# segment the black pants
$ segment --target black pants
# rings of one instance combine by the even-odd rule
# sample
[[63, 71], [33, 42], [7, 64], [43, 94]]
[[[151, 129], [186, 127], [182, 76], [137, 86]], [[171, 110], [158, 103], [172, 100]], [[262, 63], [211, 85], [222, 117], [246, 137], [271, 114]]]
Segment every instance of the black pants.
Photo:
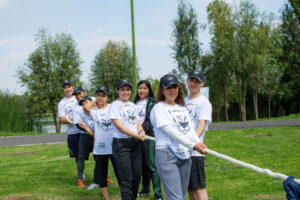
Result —
[[137, 193], [140, 180], [141, 176], [142, 161], [142, 157], [141, 148], [142, 142], [136, 139], [132, 138], [124, 138], [120, 139], [114, 138], [113, 141], [113, 157], [116, 163], [117, 170], [119, 175], [120, 183], [121, 194], [122, 200], [135, 200], [137, 197]]
[[142, 143], [142, 189], [141, 193], [150, 193], [150, 179], [152, 182], [154, 192], [154, 196], [157, 198], [162, 198], [161, 185], [159, 177], [156, 169], [155, 162], [155, 158], [154, 151], [155, 153], [154, 141], [149, 140]]
[[94, 183], [99, 184], [100, 188], [107, 187], [107, 183], [108, 167], [108, 162], [110, 158], [114, 171], [118, 181], [119, 183], [119, 178], [114, 160], [112, 154], [108, 154], [110, 155], [94, 155], [95, 164], [94, 173]]
[[77, 173], [78, 179], [83, 179], [83, 175], [85, 166], [85, 160], [88, 160], [90, 152], [94, 151], [93, 150], [93, 146], [94, 140], [90, 135], [86, 134], [80, 134], [79, 145], [79, 152], [77, 164]]

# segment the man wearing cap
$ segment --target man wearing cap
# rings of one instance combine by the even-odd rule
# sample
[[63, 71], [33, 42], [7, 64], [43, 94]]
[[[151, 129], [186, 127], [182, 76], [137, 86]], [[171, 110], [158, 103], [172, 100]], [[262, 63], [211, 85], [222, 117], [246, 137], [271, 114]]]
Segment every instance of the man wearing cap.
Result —
[[89, 128], [93, 129], [93, 123], [91, 118], [84, 112], [82, 106], [79, 104], [84, 100], [90, 99], [92, 100], [93, 99], [87, 96], [85, 90], [81, 87], [79, 87], [75, 88], [73, 95], [74, 94], [78, 102], [75, 104], [73, 114], [73, 122], [80, 130], [79, 149], [77, 167], [77, 174], [78, 180], [77, 182], [79, 187], [85, 187], [85, 185], [83, 181], [84, 179], [84, 174], [85, 160], [88, 160], [90, 152], [92, 151], [93, 147], [93, 138], [83, 129], [79, 126], [79, 122], [84, 121], [87, 126], [88, 124]]
[[[211, 123], [212, 119], [212, 107], [210, 102], [205, 96], [200, 93], [200, 89], [204, 86], [205, 80], [201, 70], [197, 69], [189, 73], [186, 81], [188, 88], [189, 92], [189, 96], [185, 98], [185, 102], [191, 118], [194, 123], [194, 128], [198, 136], [198, 140], [203, 143], [205, 132], [208, 128]], [[200, 152], [193, 151], [191, 158], [192, 158], [192, 163], [190, 177], [189, 188], [189, 200], [208, 200], [208, 196], [206, 188], [206, 181], [204, 167], [204, 155], [199, 153]]]
[[58, 115], [60, 123], [64, 124], [68, 124], [68, 137], [67, 142], [68, 144], [69, 154], [71, 158], [76, 158], [76, 164], [77, 166], [79, 147], [79, 143], [80, 131], [72, 122], [73, 108], [76, 103], [77, 103], [76, 99], [73, 95], [74, 88], [71, 81], [67, 80], [65, 80], [62, 84], [63, 89], [64, 97], [58, 104]]

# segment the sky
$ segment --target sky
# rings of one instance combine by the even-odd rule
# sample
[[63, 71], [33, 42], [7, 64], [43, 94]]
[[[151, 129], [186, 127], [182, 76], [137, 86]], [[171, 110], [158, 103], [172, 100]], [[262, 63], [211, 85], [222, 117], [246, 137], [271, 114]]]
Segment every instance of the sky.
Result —
[[[31, 52], [35, 50], [37, 46], [34, 39], [36, 34], [40, 28], [44, 27], [48, 29], [52, 36], [58, 33], [65, 32], [71, 34], [76, 44], [83, 63], [80, 67], [83, 73], [81, 79], [83, 82], [88, 83], [91, 65], [95, 56], [108, 40], [118, 41], [123, 40], [131, 47], [131, 23], [130, 0], [20, 0], [0, 0], [0, 90], [7, 90], [13, 93], [21, 94], [26, 90], [18, 81], [16, 74], [18, 68], [23, 67]], [[158, 79], [176, 67], [174, 60], [172, 57], [173, 50], [171, 48], [172, 42], [171, 37], [173, 29], [172, 22], [177, 16], [177, 12], [178, 0], [134, 0], [135, 24], [136, 49], [137, 61], [141, 69], [141, 78], [145, 78], [150, 77]], [[286, 1], [284, 0], [251, 0], [260, 11], [273, 12], [276, 17], [280, 16], [280, 10]], [[185, 0], [193, 6], [197, 14], [198, 22], [203, 24], [207, 23], [207, 16], [206, 9], [211, 0]], [[203, 44], [201, 48], [205, 50], [209, 50], [210, 35], [208, 30], [199, 33], [199, 40]], [[238, 4], [239, 0], [225, 0], [231, 5]]]

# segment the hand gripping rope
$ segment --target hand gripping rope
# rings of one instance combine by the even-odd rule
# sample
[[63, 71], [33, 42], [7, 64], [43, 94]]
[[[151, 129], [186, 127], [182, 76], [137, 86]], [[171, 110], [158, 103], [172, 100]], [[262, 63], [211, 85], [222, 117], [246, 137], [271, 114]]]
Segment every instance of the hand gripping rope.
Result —
[[[206, 148], [205, 151], [207, 153], [215, 156], [222, 159], [226, 160], [230, 162], [244, 167], [255, 171], [259, 173], [266, 174], [270, 176], [275, 178], [279, 178], [283, 180], [285, 180], [289, 177], [288, 176], [280, 173], [276, 173], [271, 171], [270, 169], [266, 169], [260, 168], [254, 165], [243, 162], [233, 158], [219, 153]], [[155, 141], [155, 138], [150, 136], [145, 136], [145, 140], [151, 140]], [[295, 183], [296, 181], [299, 185], [300, 183], [300, 179], [295, 179]]]

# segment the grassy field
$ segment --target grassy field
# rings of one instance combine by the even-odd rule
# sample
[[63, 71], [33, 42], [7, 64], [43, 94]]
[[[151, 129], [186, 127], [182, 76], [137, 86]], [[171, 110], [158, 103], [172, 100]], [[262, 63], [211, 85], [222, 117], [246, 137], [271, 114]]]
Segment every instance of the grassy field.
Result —
[[[101, 199], [99, 189], [88, 191], [82, 188], [76, 187], [76, 169], [74, 159], [69, 159], [66, 144], [55, 144], [51, 145], [15, 146], [0, 147], [0, 199], [29, 199], [27, 200], [42, 199]], [[209, 148], [218, 152], [231, 156], [235, 158], [264, 168], [268, 168], [275, 172], [280, 172], [289, 175], [293, 175], [300, 179], [300, 127], [279, 127], [277, 128], [264, 128], [218, 131], [211, 131], [207, 132], [205, 142]], [[259, 199], [286, 199], [281, 180], [275, 179], [232, 164], [209, 155], [206, 155], [206, 164], [207, 188], [211, 200], [231, 200], [244, 199], [248, 200]], [[92, 183], [94, 162], [91, 156], [86, 165], [85, 173], [87, 177], [86, 185]], [[109, 184], [109, 191], [111, 199], [120, 199], [119, 187], [115, 184]], [[116, 182], [115, 177], [110, 167], [109, 175]]]

